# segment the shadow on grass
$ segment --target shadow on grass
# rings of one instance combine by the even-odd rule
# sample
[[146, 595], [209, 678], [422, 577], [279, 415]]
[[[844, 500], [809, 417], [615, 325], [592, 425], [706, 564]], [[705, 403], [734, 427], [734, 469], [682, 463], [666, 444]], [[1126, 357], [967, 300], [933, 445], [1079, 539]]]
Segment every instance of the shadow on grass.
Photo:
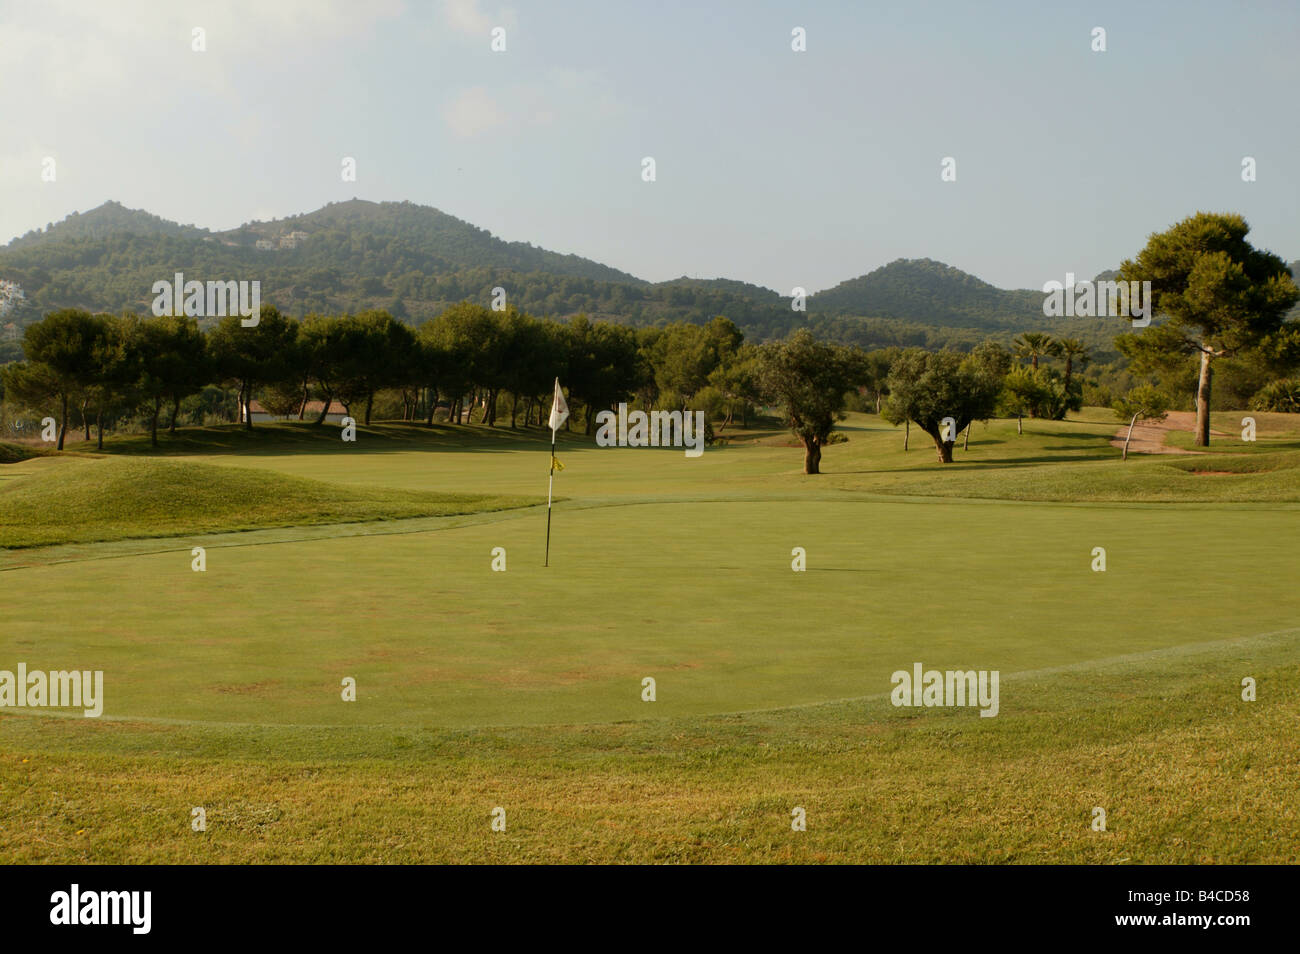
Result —
[[[961, 448], [956, 449], [952, 464], [941, 464], [932, 449], [926, 447], [927, 455], [916, 463], [896, 467], [858, 470], [833, 470], [834, 475], [871, 475], [931, 473], [943, 469], [965, 472], [1021, 469], [1046, 464], [1092, 463], [1119, 459], [1121, 453], [1118, 449], [1107, 447], [1104, 451], [1100, 448], [1094, 453], [1072, 453], [1067, 456], [1052, 455], [982, 458], [975, 460], [963, 457]], [[1056, 450], [1077, 451], [1076, 448], [1052, 446], [1044, 450]], [[971, 451], [977, 450], [978, 442], [971, 441]]]

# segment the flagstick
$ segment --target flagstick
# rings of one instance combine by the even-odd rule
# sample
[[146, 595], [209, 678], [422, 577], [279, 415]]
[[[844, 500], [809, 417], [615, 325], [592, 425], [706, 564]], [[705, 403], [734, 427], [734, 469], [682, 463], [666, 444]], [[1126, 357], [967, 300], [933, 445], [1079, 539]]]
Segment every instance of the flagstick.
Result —
[[551, 456], [550, 473], [548, 481], [548, 513], [545, 556], [544, 567], [549, 567], [549, 542], [551, 523], [552, 494], [554, 470], [556, 433], [554, 428], [552, 434]]

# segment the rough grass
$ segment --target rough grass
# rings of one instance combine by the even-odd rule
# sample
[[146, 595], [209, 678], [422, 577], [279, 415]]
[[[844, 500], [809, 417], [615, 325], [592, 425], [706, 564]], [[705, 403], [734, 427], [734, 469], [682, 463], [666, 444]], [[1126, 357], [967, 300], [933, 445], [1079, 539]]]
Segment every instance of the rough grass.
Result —
[[[971, 710], [906, 710], [872, 699], [746, 715], [649, 723], [454, 731], [422, 728], [298, 729], [0, 717], [0, 860], [23, 863], [756, 863], [1297, 863], [1300, 813], [1293, 782], [1300, 746], [1293, 724], [1300, 693], [1293, 678], [1295, 633], [1004, 679], [1000, 716], [982, 720]], [[1242, 702], [1240, 681], [1249, 674], [1259, 683], [1258, 702]], [[792, 832], [789, 815], [796, 805], [807, 810], [807, 831]], [[191, 809], [205, 808], [208, 831], [191, 831]], [[490, 812], [506, 809], [507, 831], [491, 831]], [[1107, 812], [1106, 832], [1091, 830], [1094, 806]]]
[[242, 468], [160, 460], [64, 458], [47, 462], [49, 466], [0, 486], [0, 548], [18, 548], [67, 543], [170, 536], [224, 530], [385, 520], [477, 512], [527, 506], [539, 499], [499, 495], [421, 492], [372, 488], [343, 488], [316, 480]]

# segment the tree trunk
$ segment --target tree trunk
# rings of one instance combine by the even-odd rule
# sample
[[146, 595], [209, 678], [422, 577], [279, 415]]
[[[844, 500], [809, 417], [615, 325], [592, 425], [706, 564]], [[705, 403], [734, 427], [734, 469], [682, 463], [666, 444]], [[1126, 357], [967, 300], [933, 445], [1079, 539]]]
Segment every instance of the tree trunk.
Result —
[[1018, 430], [1018, 435], [1023, 435], [1023, 414], [1019, 412], [1017, 416]]
[[953, 459], [952, 454], [955, 440], [951, 441], [943, 440], [941, 436], [936, 436], [935, 439], [939, 462], [945, 464], [952, 463]]
[[1211, 361], [1211, 353], [1202, 346], [1200, 372], [1197, 396], [1197, 409], [1195, 446], [1206, 447], [1210, 446], [1210, 407], [1212, 376]]
[[373, 390], [367, 393], [364, 421], [365, 426], [370, 426], [374, 394]]
[[97, 450], [103, 451], [103, 413], [102, 409], [96, 413], [97, 448]]
[[251, 383], [241, 384], [240, 394], [240, 398], [244, 413], [246, 430], [251, 430], [253, 426], [251, 406]]
[[819, 465], [822, 453], [820, 443], [816, 438], [804, 439], [805, 455], [804, 473], [807, 475], [815, 475], [820, 473]]
[[182, 399], [178, 396], [173, 396], [173, 402], [171, 416], [169, 426], [169, 434], [174, 436], [177, 424], [177, 420], [179, 412], [179, 406]]
[[161, 397], [156, 397], [151, 422], [151, 447], [158, 448], [158, 439], [157, 432], [162, 400]]
[[90, 439], [90, 419], [87, 412], [89, 401], [84, 399], [80, 409], [82, 417], [82, 423], [84, 430], [84, 440], [88, 442]]
[[973, 426], [973, 421], [968, 424], [964, 437], [963, 449], [964, 451], [968, 450], [969, 444], [970, 431]]
[[1122, 462], [1127, 460], [1129, 445], [1134, 427], [1139, 414], [1135, 413], [1131, 419], [1123, 449]]
[[429, 391], [427, 415], [426, 426], [432, 426], [434, 422], [434, 418], [437, 402], [437, 392], [436, 388], [430, 388]]
[[327, 393], [323, 402], [323, 407], [314, 424], [319, 425], [323, 423], [328, 415], [330, 409], [332, 405], [333, 398], [331, 393]]
[[67, 393], [65, 391], [62, 396], [62, 406], [61, 423], [58, 435], [57, 446], [57, 450], [62, 451], [64, 448], [64, 440], [68, 423], [69, 410]]
[[905, 436], [904, 451], [907, 451], [909, 447], [910, 435], [910, 418], [905, 418]]

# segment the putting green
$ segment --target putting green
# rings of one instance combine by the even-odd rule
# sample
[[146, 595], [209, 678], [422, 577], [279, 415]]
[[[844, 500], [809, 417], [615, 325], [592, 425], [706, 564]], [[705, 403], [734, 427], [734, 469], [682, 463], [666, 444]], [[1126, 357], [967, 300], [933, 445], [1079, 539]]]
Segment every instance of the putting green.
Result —
[[[1279, 513], [1246, 509], [856, 499], [561, 505], [556, 511], [549, 568], [541, 567], [545, 514], [539, 510], [458, 518], [459, 526], [397, 521], [364, 535], [323, 536], [267, 543], [248, 533], [207, 537], [207, 571], [192, 572], [189, 540], [153, 544], [175, 550], [114, 556], [113, 544], [81, 547], [78, 561], [6, 570], [7, 618], [0, 640], [0, 667], [104, 670], [105, 717], [270, 725], [468, 726], [614, 722], [769, 709], [889, 693], [891, 672], [919, 662], [932, 669], [994, 669], [1014, 673], [1293, 627], [1300, 552], [1276, 532]], [[807, 549], [807, 572], [791, 571], [793, 547]], [[1107, 549], [1107, 572], [1091, 571], [1093, 547]], [[491, 571], [493, 547], [506, 548], [507, 571]], [[340, 699], [344, 676], [357, 680], [356, 702]], [[643, 678], [656, 679], [656, 702], [641, 701]], [[1015, 689], [1003, 685], [1001, 711], [1015, 711]]]

